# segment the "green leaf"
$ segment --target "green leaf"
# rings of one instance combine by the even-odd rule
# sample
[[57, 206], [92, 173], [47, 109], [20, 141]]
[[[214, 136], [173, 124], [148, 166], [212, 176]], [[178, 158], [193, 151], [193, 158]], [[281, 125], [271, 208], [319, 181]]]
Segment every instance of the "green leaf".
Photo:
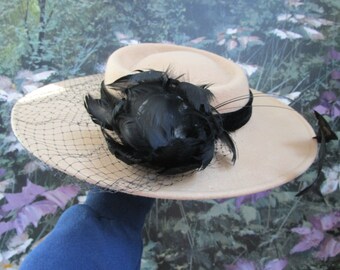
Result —
[[227, 216], [236, 220], [240, 220], [240, 218], [235, 211], [234, 200], [228, 200], [222, 203], [217, 203], [210, 208], [207, 212], [199, 216], [199, 219], [202, 219], [206, 221], [207, 222], [211, 220], [213, 218], [224, 216]]
[[154, 260], [149, 258], [147, 259], [142, 258], [141, 261], [141, 270], [157, 270], [158, 268], [158, 264]]
[[277, 199], [278, 202], [281, 203], [289, 202], [295, 200], [295, 198], [296, 192], [289, 192], [279, 191], [277, 192], [272, 192], [272, 196]]
[[173, 229], [175, 232], [178, 231], [182, 233], [182, 234], [186, 234], [190, 229], [188, 225], [184, 220], [185, 219], [180, 219], [175, 225]]
[[246, 222], [248, 224], [252, 221], [256, 220], [257, 216], [257, 212], [256, 208], [255, 208], [251, 206], [242, 205], [240, 209], [242, 216]]

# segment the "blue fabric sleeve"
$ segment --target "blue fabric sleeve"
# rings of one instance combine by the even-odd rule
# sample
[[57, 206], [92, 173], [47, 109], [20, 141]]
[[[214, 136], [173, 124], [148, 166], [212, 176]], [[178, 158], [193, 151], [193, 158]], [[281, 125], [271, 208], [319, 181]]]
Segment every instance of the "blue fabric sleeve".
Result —
[[63, 213], [55, 227], [52, 231], [24, 260], [21, 266], [20, 270], [37, 270], [46, 269], [51, 270], [86, 269], [112, 269], [119, 270], [140, 269], [140, 265], [143, 246], [142, 239], [142, 230], [145, 218], [153, 203], [154, 199], [134, 196], [121, 193], [115, 193], [94, 191], [89, 194], [85, 204], [72, 206]]

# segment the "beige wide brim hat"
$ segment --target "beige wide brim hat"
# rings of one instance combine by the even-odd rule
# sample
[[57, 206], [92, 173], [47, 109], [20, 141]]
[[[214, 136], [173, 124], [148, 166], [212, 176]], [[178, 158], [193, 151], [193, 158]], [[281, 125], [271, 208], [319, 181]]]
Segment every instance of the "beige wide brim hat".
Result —
[[108, 84], [123, 76], [139, 70], [147, 70], [151, 69], [166, 71], [173, 77], [181, 76], [179, 80], [199, 84], [210, 84], [209, 88], [215, 95], [214, 106], [225, 101], [230, 101], [227, 105], [219, 109], [220, 113], [239, 109], [247, 103], [249, 98], [249, 88], [247, 79], [242, 69], [231, 61], [206, 51], [180, 46], [164, 44], [139, 44], [122, 48], [114, 52], [108, 60], [105, 75], [96, 75], [73, 79], [47, 85], [27, 95], [16, 103], [12, 112], [12, 122], [13, 130], [19, 140], [28, 151], [47, 164], [80, 180], [109, 189], [147, 197], [190, 200], [228, 198], [264, 191], [287, 183], [303, 173], [313, 162], [317, 153], [317, 142], [312, 138], [316, 135], [308, 122], [297, 112], [274, 98], [254, 90], [253, 114], [247, 124], [232, 134], [237, 150], [237, 158], [234, 165], [230, 160], [230, 154], [224, 146], [217, 142], [215, 157], [208, 167], [203, 170], [172, 176], [158, 175], [155, 171], [138, 166], [129, 166], [110, 153], [99, 126], [93, 123], [84, 106], [84, 98], [87, 93], [99, 98], [100, 86], [102, 79]]

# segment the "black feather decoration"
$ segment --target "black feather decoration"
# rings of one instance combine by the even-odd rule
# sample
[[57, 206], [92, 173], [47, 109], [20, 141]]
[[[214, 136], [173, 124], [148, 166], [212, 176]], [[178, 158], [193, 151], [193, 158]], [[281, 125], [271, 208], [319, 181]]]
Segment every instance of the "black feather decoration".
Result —
[[308, 186], [302, 190], [297, 193], [296, 196], [300, 196], [305, 194], [310, 191], [316, 194], [323, 199], [323, 196], [320, 190], [321, 185], [323, 181], [323, 177], [322, 170], [327, 151], [326, 146], [327, 143], [332, 140], [337, 140], [338, 138], [334, 131], [333, 131], [328, 123], [324, 117], [316, 111], [314, 111], [315, 116], [318, 122], [318, 129], [317, 136], [314, 137], [320, 145], [319, 150], [317, 164], [317, 175], [314, 181]]
[[[123, 98], [119, 99], [109, 93], [103, 82], [101, 86], [101, 99], [95, 99], [90, 95], [85, 96], [85, 107], [94, 122], [100, 126], [111, 153], [127, 164], [137, 164], [156, 169], [159, 173], [171, 175], [197, 169], [204, 169], [211, 161], [214, 155], [215, 141], [220, 140], [228, 146], [232, 155], [232, 161], [235, 162], [236, 156], [236, 148], [233, 141], [228, 132], [233, 131], [243, 125], [250, 119], [251, 111], [252, 95], [247, 105], [232, 117], [228, 114], [220, 114], [210, 104], [214, 97], [207, 86], [198, 86], [185, 82], [181, 82], [177, 79], [170, 78], [166, 72], [150, 70], [136, 73], [119, 78], [109, 86], [122, 94]], [[107, 130], [115, 131], [121, 141], [115, 140]], [[236, 126], [234, 122], [239, 122]]]

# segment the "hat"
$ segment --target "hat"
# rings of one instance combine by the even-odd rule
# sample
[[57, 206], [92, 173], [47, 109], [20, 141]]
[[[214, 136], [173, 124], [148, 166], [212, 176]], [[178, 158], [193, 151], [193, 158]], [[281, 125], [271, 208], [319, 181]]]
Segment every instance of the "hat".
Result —
[[[47, 85], [27, 95], [16, 103], [12, 112], [12, 125], [14, 133], [27, 150], [50, 166], [88, 183], [113, 190], [147, 197], [188, 200], [211, 199], [234, 197], [264, 191], [286, 183], [301, 175], [313, 162], [317, 153], [317, 142], [312, 138], [316, 135], [308, 122], [296, 111], [272, 97], [252, 89], [254, 97], [251, 119], [242, 127], [231, 134], [236, 147], [237, 158], [235, 163], [230, 162], [230, 152], [220, 143], [216, 143], [214, 158], [205, 169], [172, 175], [163, 175], [152, 169], [137, 165], [128, 165], [111, 153], [99, 125], [93, 122], [84, 105], [84, 99], [87, 94], [99, 98], [101, 81], [108, 86], [120, 78], [140, 70], [154, 70], [167, 72], [171, 77], [197, 85], [209, 85], [209, 89], [214, 95], [213, 106], [223, 102], [227, 104], [218, 108], [219, 113], [237, 111], [249, 102], [249, 87], [247, 79], [241, 68], [233, 62], [215, 54], [202, 50], [181, 46], [166, 44], [137, 44], [118, 49], [109, 57], [104, 75], [95, 75], [73, 79]], [[109, 88], [110, 93], [120, 98], [118, 91]]]

